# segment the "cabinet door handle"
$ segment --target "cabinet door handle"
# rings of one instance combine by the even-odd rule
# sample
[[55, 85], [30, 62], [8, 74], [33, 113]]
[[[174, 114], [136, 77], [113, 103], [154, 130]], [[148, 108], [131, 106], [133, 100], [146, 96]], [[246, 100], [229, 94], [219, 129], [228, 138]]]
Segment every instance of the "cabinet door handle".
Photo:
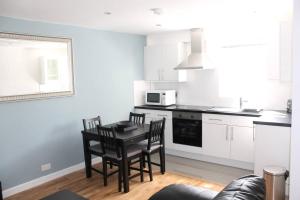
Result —
[[229, 130], [228, 132], [229, 127], [227, 125], [226, 127], [226, 142], [228, 139], [228, 134]]
[[213, 121], [223, 121], [221, 119], [217, 119], [211, 118], [208, 120]]
[[231, 127], [231, 139], [233, 142], [234, 138], [233, 133], [234, 135], [233, 131], [233, 127]]
[[253, 143], [255, 140], [255, 129], [253, 129]]
[[163, 114], [156, 114], [159, 116], [163, 117], [167, 117], [169, 115]]

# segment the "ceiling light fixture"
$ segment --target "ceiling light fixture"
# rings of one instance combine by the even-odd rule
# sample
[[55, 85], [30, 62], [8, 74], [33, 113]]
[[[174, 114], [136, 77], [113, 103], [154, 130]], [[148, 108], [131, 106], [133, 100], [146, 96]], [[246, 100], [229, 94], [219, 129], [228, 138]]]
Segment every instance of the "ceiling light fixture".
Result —
[[108, 11], [104, 12], [105, 15], [111, 15], [112, 13]]
[[163, 25], [159, 24], [156, 24], [157, 27], [161, 27]]
[[153, 14], [158, 15], [162, 15], [163, 14], [163, 10], [160, 8], [152, 8], [149, 10], [153, 12]]

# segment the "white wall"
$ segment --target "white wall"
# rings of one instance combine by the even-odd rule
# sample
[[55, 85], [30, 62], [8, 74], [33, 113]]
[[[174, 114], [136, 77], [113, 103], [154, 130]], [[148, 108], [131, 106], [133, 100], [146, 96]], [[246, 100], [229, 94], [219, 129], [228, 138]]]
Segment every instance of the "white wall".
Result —
[[[239, 105], [239, 97], [242, 96], [249, 100], [248, 107], [260, 107], [270, 109], [285, 109], [287, 99], [291, 98], [291, 82], [289, 77], [291, 73], [290, 55], [288, 51], [284, 54], [280, 54], [280, 49], [290, 47], [290, 30], [285, 27], [289, 27], [289, 22], [283, 22], [285, 29], [280, 29], [279, 24], [271, 24], [269, 29], [256, 28], [248, 26], [237, 29], [222, 31], [215, 27], [210, 27], [205, 29], [206, 35], [206, 50], [212, 65], [215, 69], [212, 70], [188, 71], [188, 81], [185, 83], [152, 83], [152, 89], [176, 89], [178, 92], [178, 104], [221, 106], [226, 106], [235, 107]], [[244, 63], [243, 67], [253, 68], [253, 66], [259, 66], [253, 75], [245, 76], [248, 80], [246, 86], [241, 87], [242, 89], [237, 88], [240, 74], [236, 70], [225, 80], [224, 68], [227, 62], [227, 66], [231, 65], [230, 61], [237, 60], [234, 56], [235, 54], [231, 53], [232, 57], [224, 57], [224, 46], [239, 44], [256, 43], [264, 43], [265, 57], [260, 56], [257, 52], [255, 48], [245, 51], [245, 54], [256, 54], [243, 56], [250, 59], [239, 58]], [[179, 31], [157, 34], [152, 34], [147, 36], [147, 45], [165, 44], [179, 42], [190, 42], [190, 38], [189, 31]], [[234, 87], [228, 86], [227, 88], [230, 92], [224, 90], [224, 84], [232, 81]], [[242, 33], [255, 29], [247, 36]], [[257, 75], [261, 75], [260, 83]]]
[[293, 75], [294, 79], [293, 84], [293, 110], [292, 123], [291, 146], [291, 161], [290, 194], [290, 200], [300, 200], [300, 133], [300, 92], [300, 61], [300, 4], [299, 0], [294, 0], [294, 10], [293, 43]]

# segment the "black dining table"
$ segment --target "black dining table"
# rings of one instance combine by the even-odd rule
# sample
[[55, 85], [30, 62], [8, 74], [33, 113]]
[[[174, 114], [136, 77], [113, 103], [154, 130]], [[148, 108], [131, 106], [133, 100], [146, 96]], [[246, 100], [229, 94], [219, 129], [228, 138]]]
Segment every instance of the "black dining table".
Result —
[[[125, 193], [129, 192], [129, 183], [128, 170], [127, 147], [130, 145], [135, 144], [146, 139], [149, 131], [150, 126], [149, 124], [146, 124], [142, 125], [138, 125], [137, 129], [124, 132], [121, 132], [116, 130], [116, 137], [118, 145], [121, 147], [122, 158], [123, 168], [122, 174], [123, 178], [123, 182], [124, 190]], [[96, 128], [92, 128], [94, 129], [89, 129], [85, 131], [83, 129], [82, 134], [84, 151], [85, 165], [86, 177], [89, 178], [91, 177], [91, 154], [89, 150], [90, 141], [99, 141], [99, 138], [98, 133]], [[115, 127], [117, 123], [115, 123], [111, 124], [105, 125], [105, 127]], [[162, 171], [165, 172], [165, 168], [163, 168]], [[163, 151], [163, 155], [165, 151], [165, 149], [164, 148]], [[162, 165], [165, 166], [165, 164]]]

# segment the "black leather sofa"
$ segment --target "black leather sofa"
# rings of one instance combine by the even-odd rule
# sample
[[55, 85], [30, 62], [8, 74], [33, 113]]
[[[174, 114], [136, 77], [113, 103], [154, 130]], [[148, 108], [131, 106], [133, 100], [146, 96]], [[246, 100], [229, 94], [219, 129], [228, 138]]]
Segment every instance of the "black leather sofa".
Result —
[[173, 184], [166, 187], [161, 190], [153, 195], [149, 200], [264, 200], [265, 196], [265, 183], [263, 178], [253, 175], [247, 175], [249, 176], [242, 177], [233, 181], [228, 185], [220, 192], [218, 193], [211, 190], [188, 185], [178, 184]]

